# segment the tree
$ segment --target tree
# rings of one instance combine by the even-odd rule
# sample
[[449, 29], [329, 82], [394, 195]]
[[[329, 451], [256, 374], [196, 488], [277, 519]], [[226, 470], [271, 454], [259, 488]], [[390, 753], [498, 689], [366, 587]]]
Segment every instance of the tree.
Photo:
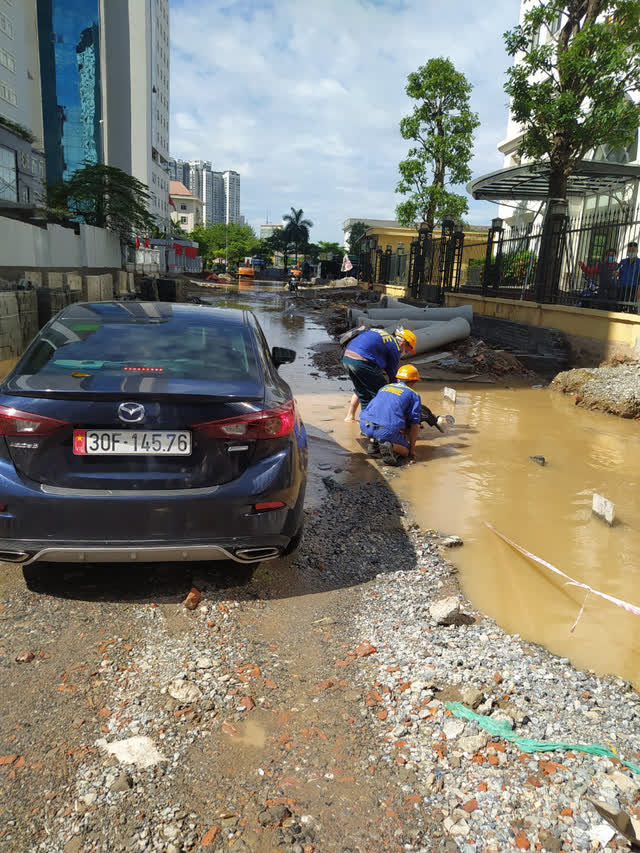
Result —
[[310, 230], [313, 226], [313, 222], [303, 218], [303, 210], [291, 207], [291, 214], [287, 214], [283, 215], [283, 220], [287, 223], [283, 230], [288, 237], [289, 242], [293, 243], [295, 248], [296, 266], [298, 261], [298, 254], [299, 246], [306, 245], [309, 241], [309, 234]]
[[319, 250], [319, 253], [328, 255], [337, 256], [337, 258], [342, 259], [345, 253], [345, 248], [336, 242], [326, 241], [319, 241], [317, 245]]
[[275, 229], [269, 237], [261, 241], [266, 251], [273, 256], [277, 253], [281, 253], [283, 257], [283, 264], [286, 272], [288, 265], [288, 255], [291, 245], [290, 237], [285, 229]]
[[365, 223], [361, 221], [356, 221], [350, 229], [348, 240], [350, 253], [358, 253], [363, 251], [363, 241], [369, 226]]
[[[640, 106], [629, 99], [628, 92], [640, 88], [640, 4], [634, 0], [548, 0], [545, 4], [535, 5], [525, 13], [522, 23], [504, 35], [507, 51], [517, 61], [509, 71], [505, 91], [511, 98], [512, 116], [525, 130], [518, 152], [536, 163], [548, 161], [550, 167], [549, 198], [566, 199], [568, 179], [588, 151], [605, 144], [623, 148], [635, 137], [640, 119]], [[550, 41], [540, 39], [540, 33], [550, 33]]]
[[229, 265], [237, 265], [250, 255], [260, 246], [260, 242], [250, 226], [235, 224], [218, 223], [213, 225], [202, 224], [197, 226], [189, 237], [198, 242], [200, 256], [205, 258], [209, 266], [216, 257], [224, 257], [228, 259]]
[[67, 179], [58, 184], [48, 186], [46, 193], [46, 207], [52, 215], [62, 218], [80, 219], [87, 224], [116, 231], [124, 241], [136, 233], [150, 233], [156, 224], [154, 217], [148, 212], [147, 205], [150, 197], [147, 186], [132, 176], [115, 167], [87, 163]]
[[399, 222], [407, 227], [423, 221], [429, 230], [433, 229], [435, 221], [447, 218], [458, 220], [468, 209], [466, 197], [450, 191], [445, 187], [464, 183], [471, 178], [470, 163], [475, 129], [479, 124], [478, 115], [470, 110], [470, 94], [472, 87], [463, 74], [457, 71], [450, 60], [442, 57], [431, 59], [408, 76], [406, 94], [418, 102], [410, 114], [400, 121], [400, 131], [403, 138], [414, 143], [408, 152], [407, 158], [399, 163], [400, 178], [395, 191], [408, 197], [396, 207], [396, 215]]

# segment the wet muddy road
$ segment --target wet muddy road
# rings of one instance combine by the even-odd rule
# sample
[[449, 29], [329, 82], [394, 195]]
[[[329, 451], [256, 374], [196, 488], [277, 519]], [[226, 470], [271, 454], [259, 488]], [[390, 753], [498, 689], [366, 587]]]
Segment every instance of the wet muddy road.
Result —
[[[94, 567], [23, 570], [5, 565], [0, 582], [0, 742], [0, 851], [178, 851], [196, 849], [247, 851], [446, 851], [459, 849], [445, 820], [458, 821], [458, 836], [479, 852], [490, 832], [485, 826], [463, 833], [460, 805], [470, 803], [479, 781], [458, 780], [434, 812], [428, 797], [442, 790], [441, 772], [460, 767], [460, 757], [446, 763], [447, 737], [434, 728], [435, 752], [442, 770], [408, 752], [416, 723], [444, 710], [394, 662], [394, 637], [382, 634], [365, 613], [381, 605], [397, 574], [436, 567], [434, 578], [424, 574], [426, 585], [448, 592], [447, 567], [410, 531], [411, 514], [425, 527], [461, 535], [467, 544], [453, 556], [475, 601], [511, 629], [538, 639], [548, 625], [548, 644], [566, 655], [568, 631], [580, 599], [547, 579], [482, 529], [485, 519], [572, 574], [584, 566], [593, 584], [610, 589], [625, 578], [614, 565], [600, 566], [603, 553], [625, 533], [634, 537], [638, 477], [619, 480], [631, 443], [624, 424], [574, 408], [544, 391], [481, 389], [460, 393], [454, 430], [421, 445], [420, 464], [395, 472], [366, 461], [354, 427], [342, 421], [348, 383], [316, 376], [305, 349], [325, 334], [311, 315], [299, 316], [284, 297], [266, 292], [245, 302], [256, 310], [270, 343], [297, 348], [300, 359], [281, 370], [296, 392], [309, 431], [311, 456], [307, 529], [303, 545], [295, 557], [263, 564], [251, 578], [237, 569], [192, 564], [140, 568]], [[634, 667], [635, 624], [623, 629], [619, 613], [587, 610], [574, 636], [583, 648], [601, 620], [625, 648]], [[610, 531], [596, 526], [585, 511], [587, 490], [598, 487], [619, 501], [624, 524]], [[443, 652], [444, 678], [461, 681], [458, 667], [473, 665], [473, 657], [446, 638], [455, 668]], [[434, 642], [407, 660], [424, 684], [438, 662], [421, 663], [438, 645]], [[585, 665], [614, 668], [601, 632]], [[119, 762], [106, 747], [125, 741], [124, 749], [140, 748], [135, 763]], [[430, 634], [423, 614], [413, 627], [394, 622], [389, 630]], [[444, 411], [438, 389], [424, 387], [422, 396], [436, 411]], [[182, 604], [192, 585], [203, 593], [199, 606], [190, 612]], [[521, 819], [547, 801], [532, 789], [538, 799], [513, 813]], [[575, 467], [585, 473], [584, 495], [572, 489]], [[583, 541], [579, 559], [568, 566], [569, 545]], [[527, 456], [543, 453], [550, 464], [540, 469]], [[484, 628], [483, 643], [500, 642], [500, 634]], [[625, 747], [612, 727], [607, 741]], [[544, 522], [558, 532], [540, 536]], [[499, 840], [492, 850], [516, 848]], [[564, 541], [562, 523], [573, 532]]]

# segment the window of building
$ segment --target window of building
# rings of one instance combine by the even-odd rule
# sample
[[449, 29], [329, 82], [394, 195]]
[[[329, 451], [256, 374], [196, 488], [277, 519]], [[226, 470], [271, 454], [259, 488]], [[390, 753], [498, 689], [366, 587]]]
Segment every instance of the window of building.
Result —
[[187, 205], [185, 204], [181, 204], [180, 207], [181, 210], [187, 210]]
[[183, 223], [187, 223], [187, 217], [185, 216], [181, 216], [180, 218], [180, 222]]
[[20, 200], [22, 203], [27, 204], [30, 202], [30, 191], [28, 186], [21, 187], [20, 196]]
[[16, 152], [3, 146], [0, 146], [0, 198], [13, 201], [17, 201], [17, 173]]
[[13, 106], [17, 106], [17, 96], [16, 91], [1, 81], [0, 82], [0, 98], [6, 101]]
[[12, 22], [7, 16], [0, 12], [0, 31], [8, 37], [10, 38], [14, 38], [14, 27]]
[[563, 24], [563, 13], [559, 13], [553, 20], [550, 26], [551, 35], [555, 35], [561, 28]]
[[15, 59], [14, 55], [6, 49], [0, 47], [0, 65], [6, 68], [11, 72], [15, 73], [16, 68]]

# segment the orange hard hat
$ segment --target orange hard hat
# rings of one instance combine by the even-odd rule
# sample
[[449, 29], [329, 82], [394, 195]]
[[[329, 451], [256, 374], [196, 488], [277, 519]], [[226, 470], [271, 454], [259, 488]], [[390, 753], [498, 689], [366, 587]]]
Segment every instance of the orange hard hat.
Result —
[[408, 381], [419, 381], [420, 377], [419, 373], [417, 369], [414, 365], [410, 364], [406, 364], [401, 366], [397, 372], [397, 379]]
[[410, 346], [412, 354], [415, 353], [415, 347], [417, 340], [416, 336], [411, 330], [401, 329], [396, 330], [396, 337], [403, 339], [406, 343]]

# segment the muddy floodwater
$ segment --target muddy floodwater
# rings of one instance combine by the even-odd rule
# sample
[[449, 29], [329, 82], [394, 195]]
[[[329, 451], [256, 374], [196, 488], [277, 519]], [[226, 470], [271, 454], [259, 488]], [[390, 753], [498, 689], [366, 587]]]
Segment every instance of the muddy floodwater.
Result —
[[[475, 606], [497, 620], [505, 629], [541, 644], [583, 668], [615, 673], [640, 685], [640, 618], [591, 595], [575, 630], [571, 631], [586, 594], [517, 553], [486, 527], [487, 522], [531, 552], [592, 587], [640, 605], [640, 431], [638, 423], [576, 408], [570, 399], [543, 388], [507, 388], [491, 385], [471, 387], [458, 383], [456, 404], [443, 400], [441, 384], [425, 383], [418, 387], [424, 402], [438, 413], [454, 414], [457, 423], [442, 437], [428, 427], [421, 432], [417, 464], [394, 471], [389, 483], [401, 499], [408, 501], [420, 526], [463, 537], [464, 546], [447, 553], [460, 571], [463, 587]], [[351, 476], [369, 479], [371, 462], [364, 455], [357, 426], [342, 421], [350, 389], [347, 382], [314, 375], [304, 348], [327, 338], [325, 331], [308, 317], [283, 313], [291, 301], [285, 296], [243, 295], [241, 299], [259, 315], [270, 343], [298, 348], [299, 360], [281, 370], [294, 389], [312, 436], [311, 447], [314, 454], [338, 453], [337, 470], [342, 471], [345, 451], [359, 455]], [[591, 514], [592, 493], [601, 493], [617, 504], [616, 524], [611, 528]], [[546, 465], [538, 465], [529, 457], [544, 456]]]

